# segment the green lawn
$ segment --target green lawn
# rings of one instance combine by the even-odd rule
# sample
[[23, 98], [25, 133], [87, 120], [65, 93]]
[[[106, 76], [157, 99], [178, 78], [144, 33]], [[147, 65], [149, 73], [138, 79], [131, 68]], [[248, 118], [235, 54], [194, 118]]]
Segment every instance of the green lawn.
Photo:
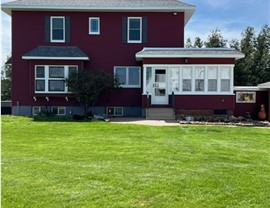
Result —
[[209, 207], [241, 207], [245, 208], [270, 207], [270, 129], [243, 127], [193, 126], [156, 127], [135, 125], [115, 124], [103, 122], [87, 122], [35, 121], [31, 118], [6, 116], [2, 116], [2, 208], [33, 207], [50, 207], [54, 208], [71, 207], [107, 208], [118, 207], [192, 208]]

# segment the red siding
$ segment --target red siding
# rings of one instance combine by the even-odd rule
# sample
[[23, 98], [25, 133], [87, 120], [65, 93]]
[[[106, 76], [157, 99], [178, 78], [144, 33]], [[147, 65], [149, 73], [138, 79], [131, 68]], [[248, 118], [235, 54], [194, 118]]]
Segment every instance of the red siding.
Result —
[[185, 59], [183, 58], [144, 58], [143, 60], [143, 64], [187, 64], [185, 65], [192, 64], [235, 64], [235, 60], [230, 58], [189, 58], [187, 63], [185, 63]]
[[[223, 109], [232, 110], [234, 109], [234, 95], [175, 95], [175, 107], [176, 109], [195, 110], [206, 110], [211, 109], [211, 110], [215, 109], [219, 110]], [[142, 103], [143, 107], [147, 107], [147, 100], [146, 96], [143, 96]], [[171, 95], [169, 99], [171, 106]]]
[[[145, 47], [184, 47], [184, 17], [183, 13], [179, 13], [175, 17], [172, 12], [154, 13], [114, 13], [106, 12], [102, 13], [80, 12], [34, 12], [12, 11], [12, 45], [13, 67], [13, 106], [19, 100], [21, 105], [37, 105], [33, 101], [32, 97], [34, 92], [33, 66], [38, 62], [34, 62], [29, 65], [29, 61], [23, 60], [21, 56], [40, 45], [45, 46], [49, 45], [54, 46], [63, 46], [68, 45], [73, 46], [77, 46], [85, 52], [90, 57], [90, 61], [86, 61], [84, 67], [86, 68], [106, 71], [112, 74], [114, 66], [124, 66], [141, 65], [141, 63], [136, 61], [135, 56], [136, 52], [141, 50]], [[148, 16], [148, 42], [145, 44], [122, 44], [122, 16]], [[71, 22], [71, 43], [45, 43], [45, 16], [70, 16]], [[141, 89], [122, 89], [121, 92], [131, 101], [125, 101], [126, 104], [133, 105], [141, 102]], [[88, 25], [89, 17], [96, 17], [100, 17], [101, 25], [101, 35], [88, 35]], [[40, 61], [39, 64], [60, 64], [60, 62], [55, 61]], [[113, 101], [113, 103], [118, 104], [123, 103], [123, 97], [119, 96], [120, 102]], [[107, 98], [112, 101], [116, 99], [114, 94]], [[65, 65], [74, 62], [66, 61], [62, 61]], [[77, 62], [81, 67], [83, 62]], [[56, 101], [55, 105], [59, 104]]]
[[222, 109], [233, 110], [234, 106], [234, 95], [183, 95], [179, 96], [175, 96], [175, 108], [178, 109]]

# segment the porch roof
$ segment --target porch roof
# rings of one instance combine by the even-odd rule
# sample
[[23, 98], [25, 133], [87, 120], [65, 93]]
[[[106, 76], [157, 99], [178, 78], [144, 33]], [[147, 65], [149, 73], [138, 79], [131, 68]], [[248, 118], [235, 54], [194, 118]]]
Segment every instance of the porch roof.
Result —
[[22, 56], [22, 59], [29, 60], [35, 59], [38, 60], [89, 60], [89, 58], [79, 47], [75, 46], [39, 46], [28, 52]]
[[243, 58], [244, 58], [244, 54], [234, 49], [228, 48], [144, 48], [143, 50], [137, 53], [136, 54], [136, 60], [138, 61], [142, 61], [144, 57], [145, 58], [233, 58], [237, 60]]
[[263, 83], [258, 85], [259, 88], [270, 89], [270, 82], [267, 82]]

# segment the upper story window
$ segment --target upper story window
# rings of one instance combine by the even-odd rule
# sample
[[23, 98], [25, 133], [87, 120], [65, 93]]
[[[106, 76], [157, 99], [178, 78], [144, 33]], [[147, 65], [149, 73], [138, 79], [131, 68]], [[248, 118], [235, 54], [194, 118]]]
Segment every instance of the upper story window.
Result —
[[99, 35], [100, 33], [100, 18], [98, 17], [90, 17], [89, 20], [89, 34], [94, 35]]
[[128, 42], [131, 43], [141, 43], [142, 41], [142, 18], [140, 17], [129, 17], [128, 20]]
[[51, 17], [51, 42], [65, 42], [65, 17]]
[[114, 69], [114, 73], [117, 78], [118, 78], [118, 82], [120, 83], [121, 87], [126, 88], [139, 88], [141, 85], [141, 68], [136, 66], [133, 66], [129, 67], [115, 67]]
[[35, 92], [38, 93], [65, 93], [70, 92], [67, 87], [65, 83], [65, 81], [69, 76], [71, 74], [78, 71], [78, 70], [77, 66], [36, 66], [35, 71]]
[[45, 42], [62, 43], [66, 42], [70, 42], [70, 16], [45, 16]]
[[124, 16], [123, 18], [122, 16], [122, 43], [147, 43], [147, 38], [148, 32], [147, 27], [148, 23], [148, 19], [145, 15], [145, 17], [128, 17]]

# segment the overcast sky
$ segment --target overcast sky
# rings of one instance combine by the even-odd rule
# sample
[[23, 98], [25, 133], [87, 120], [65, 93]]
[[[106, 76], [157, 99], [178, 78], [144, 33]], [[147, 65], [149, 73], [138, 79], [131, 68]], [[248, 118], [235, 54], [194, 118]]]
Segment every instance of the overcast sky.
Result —
[[[219, 29], [224, 37], [226, 39], [230, 40], [234, 38], [241, 40], [241, 33], [249, 26], [254, 27], [256, 32], [258, 33], [263, 25], [270, 25], [270, 0], [183, 0], [184, 2], [192, 4], [196, 6], [196, 10], [191, 19], [187, 24], [185, 28], [185, 38], [190, 37], [193, 42], [194, 38], [198, 36], [204, 40], [206, 40], [211, 31], [215, 29]], [[11, 18], [7, 15], [1, 11], [1, 46], [2, 52], [1, 63], [2, 65], [7, 55], [11, 53]], [[12, 1], [10, 0], [1, 0], [1, 3]]]

